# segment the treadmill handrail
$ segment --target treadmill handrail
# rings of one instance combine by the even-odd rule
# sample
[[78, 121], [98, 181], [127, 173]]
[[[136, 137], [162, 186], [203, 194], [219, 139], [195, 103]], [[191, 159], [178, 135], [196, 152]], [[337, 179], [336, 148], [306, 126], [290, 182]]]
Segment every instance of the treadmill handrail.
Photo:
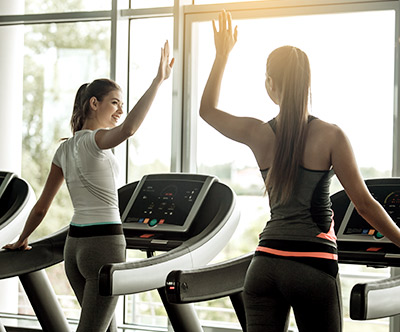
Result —
[[51, 266], [63, 261], [63, 252], [65, 240], [68, 232], [68, 226], [51, 235], [38, 240], [31, 244], [32, 248], [31, 250], [22, 251], [8, 250], [0, 249], [0, 279], [4, 279], [37, 271]]
[[[254, 252], [252, 252], [226, 261], [195, 269], [173, 271], [168, 274], [166, 281], [166, 292], [168, 300], [172, 303], [189, 303], [216, 299], [238, 293], [243, 291], [244, 285], [244, 281], [247, 270], [254, 255]], [[228, 278], [226, 277], [234, 275], [234, 278]]]
[[393, 316], [400, 314], [399, 300], [400, 296], [400, 276], [396, 277], [388, 278], [372, 282], [356, 284], [352, 289], [350, 299], [350, 317], [354, 320], [367, 320]]
[[0, 185], [0, 200], [2, 196], [3, 195], [12, 179], [15, 177], [15, 174], [10, 172], [0, 172], [5, 174], [4, 179]]

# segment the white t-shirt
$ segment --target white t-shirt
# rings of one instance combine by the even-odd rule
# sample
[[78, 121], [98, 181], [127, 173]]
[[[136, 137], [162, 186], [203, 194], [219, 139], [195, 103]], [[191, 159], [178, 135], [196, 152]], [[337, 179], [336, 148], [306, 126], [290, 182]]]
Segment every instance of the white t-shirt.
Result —
[[79, 226], [86, 226], [94, 224], [115, 223], [121, 223], [118, 205], [118, 198], [116, 182], [119, 170], [117, 161], [111, 150], [101, 150], [97, 145], [95, 141], [95, 135], [98, 130], [82, 130], [75, 133], [73, 137], [63, 142], [57, 150], [53, 159], [53, 163], [62, 169], [71, 198], [74, 209], [74, 214], [72, 218], [71, 224]]

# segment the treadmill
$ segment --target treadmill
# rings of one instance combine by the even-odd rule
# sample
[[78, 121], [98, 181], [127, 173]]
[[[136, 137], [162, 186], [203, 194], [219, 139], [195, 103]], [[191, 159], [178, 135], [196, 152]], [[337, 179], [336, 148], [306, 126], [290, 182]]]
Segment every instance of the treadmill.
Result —
[[0, 171], [0, 248], [5, 245], [15, 240], [17, 236], [21, 233], [28, 215], [35, 202], [35, 195], [31, 187], [24, 179], [17, 177], [14, 173], [2, 171]]
[[[200, 331], [200, 325], [192, 305], [175, 305], [168, 302], [165, 297], [164, 285], [167, 274], [175, 268], [191, 268], [207, 264], [222, 250], [233, 234], [239, 221], [239, 214], [235, 204], [236, 197], [233, 191], [215, 177], [206, 175], [181, 173], [153, 174], [145, 176], [139, 181], [127, 184], [118, 190], [120, 212], [128, 249], [147, 251], [148, 258], [137, 261], [103, 266], [99, 272], [99, 293], [105, 296], [131, 294], [153, 289], [158, 289], [172, 325], [176, 331]], [[32, 250], [26, 252], [0, 250], [0, 279], [19, 276], [41, 326], [44, 331], [68, 332], [69, 328], [44, 269], [62, 261], [64, 244], [68, 231], [67, 227], [32, 244]], [[162, 253], [156, 256], [155, 251]]]
[[[222, 297], [229, 296], [243, 331], [246, 331], [246, 322], [242, 294], [245, 275], [254, 253], [250, 253], [240, 257], [206, 267], [188, 270], [174, 270], [168, 276], [166, 282], [166, 289], [167, 299], [172, 303], [190, 303], [215, 299]], [[346, 194], [343, 190], [331, 196], [332, 208], [334, 212], [335, 229], [337, 236], [339, 263], [366, 265], [376, 267], [400, 267], [400, 249], [369, 225], [357, 212]], [[357, 284], [352, 288], [350, 303], [350, 318], [360, 320], [381, 318], [400, 314], [400, 277], [396, 277], [363, 284]], [[396, 223], [400, 226], [400, 178], [366, 179], [366, 184], [372, 195], [385, 209]]]
[[[35, 195], [30, 185], [23, 179], [18, 177], [13, 172], [0, 171], [0, 248], [16, 239], [19, 234], [21, 233], [28, 215], [35, 202]], [[0, 331], [3, 332], [5, 329], [0, 321]]]

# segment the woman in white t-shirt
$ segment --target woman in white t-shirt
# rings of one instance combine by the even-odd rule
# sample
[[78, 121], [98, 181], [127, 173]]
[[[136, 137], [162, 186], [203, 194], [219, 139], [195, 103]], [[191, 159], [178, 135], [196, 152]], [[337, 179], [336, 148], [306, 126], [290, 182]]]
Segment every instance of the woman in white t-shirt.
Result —
[[110, 263], [124, 262], [126, 245], [119, 213], [116, 179], [118, 175], [118, 164], [111, 150], [134, 134], [144, 119], [162, 82], [170, 76], [174, 60], [169, 61], [169, 46], [167, 41], [161, 51], [161, 58], [157, 74], [151, 85], [127, 116], [123, 123], [116, 125], [122, 113], [122, 93], [120, 88], [114, 81], [107, 79], [98, 79], [89, 84], [83, 84], [77, 92], [71, 122], [73, 137], [64, 141], [56, 151], [43, 192], [32, 210], [17, 242], [3, 247], [12, 250], [29, 250], [28, 237], [34, 231], [44, 218], [53, 199], [65, 179], [73, 203], [74, 211], [64, 250], [65, 269], [68, 278], [82, 308], [77, 332], [91, 332], [118, 331], [113, 316], [118, 297], [103, 297], [98, 294], [98, 273], [101, 266]]

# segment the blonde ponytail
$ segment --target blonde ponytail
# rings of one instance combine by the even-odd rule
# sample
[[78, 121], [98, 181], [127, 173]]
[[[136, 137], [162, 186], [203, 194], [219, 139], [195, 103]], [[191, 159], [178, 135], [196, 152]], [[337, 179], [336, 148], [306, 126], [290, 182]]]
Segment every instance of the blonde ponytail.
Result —
[[299, 49], [291, 46], [284, 46], [273, 51], [270, 55], [267, 62], [267, 72], [274, 82], [280, 94], [280, 111], [277, 122], [275, 152], [274, 160], [266, 179], [266, 189], [270, 194], [272, 193], [275, 200], [283, 203], [288, 201], [291, 195], [297, 178], [298, 170], [302, 163], [305, 141], [308, 116], [308, 102], [310, 87], [310, 68], [309, 61], [306, 54]]

